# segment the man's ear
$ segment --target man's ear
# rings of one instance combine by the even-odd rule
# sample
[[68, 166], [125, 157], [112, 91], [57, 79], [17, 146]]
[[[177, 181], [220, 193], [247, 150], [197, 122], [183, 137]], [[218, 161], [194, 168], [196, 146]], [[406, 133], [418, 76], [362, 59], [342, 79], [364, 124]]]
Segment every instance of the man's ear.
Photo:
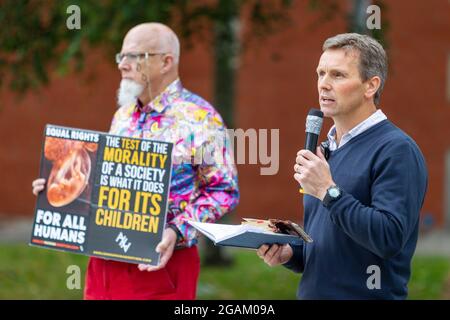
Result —
[[374, 76], [366, 81], [366, 86], [365, 97], [368, 99], [373, 98], [375, 94], [379, 88], [381, 84], [381, 80], [380, 77], [376, 76]]
[[172, 69], [174, 62], [174, 58], [172, 55], [168, 54], [167, 54], [163, 56], [162, 63], [163, 64], [162, 66], [161, 73], [164, 74], [168, 72]]

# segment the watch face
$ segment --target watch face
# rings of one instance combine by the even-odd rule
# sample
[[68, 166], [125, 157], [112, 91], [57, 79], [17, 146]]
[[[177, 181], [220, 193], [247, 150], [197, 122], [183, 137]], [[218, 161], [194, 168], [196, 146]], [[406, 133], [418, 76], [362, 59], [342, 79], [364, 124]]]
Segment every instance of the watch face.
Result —
[[338, 197], [340, 194], [340, 190], [338, 188], [334, 187], [333, 187], [329, 189], [329, 195], [334, 198]]

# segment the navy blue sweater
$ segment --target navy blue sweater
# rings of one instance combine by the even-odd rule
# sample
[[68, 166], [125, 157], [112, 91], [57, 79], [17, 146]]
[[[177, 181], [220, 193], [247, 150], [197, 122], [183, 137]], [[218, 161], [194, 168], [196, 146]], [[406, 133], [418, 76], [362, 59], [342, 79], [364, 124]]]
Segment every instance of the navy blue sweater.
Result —
[[[284, 266], [296, 272], [303, 272], [297, 295], [298, 299], [403, 299], [407, 297], [407, 286], [410, 276], [411, 259], [415, 250], [418, 236], [419, 213], [423, 204], [427, 185], [427, 171], [423, 155], [414, 141], [388, 120], [384, 120], [355, 137], [342, 147], [332, 152], [328, 161], [334, 182], [343, 190], [343, 196], [326, 209], [316, 197], [304, 195], [304, 224], [306, 232], [310, 234], [315, 242], [294, 248], [294, 256]], [[377, 272], [380, 276], [379, 286], [373, 277]], [[378, 266], [379, 272], [374, 271]]]

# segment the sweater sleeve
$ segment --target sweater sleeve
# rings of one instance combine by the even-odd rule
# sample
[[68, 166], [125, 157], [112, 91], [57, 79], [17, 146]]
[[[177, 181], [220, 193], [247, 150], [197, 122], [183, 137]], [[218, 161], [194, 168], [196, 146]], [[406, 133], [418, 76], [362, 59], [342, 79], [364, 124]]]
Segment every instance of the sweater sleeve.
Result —
[[330, 205], [329, 210], [331, 220], [356, 242], [379, 257], [386, 259], [397, 255], [403, 248], [418, 222], [420, 210], [422, 206], [427, 186], [427, 173], [425, 163], [419, 150], [407, 142], [383, 153], [390, 155], [375, 163], [372, 171], [371, 200], [370, 206], [363, 205], [360, 201], [344, 190], [341, 198]]
[[303, 249], [303, 244], [301, 245], [291, 245], [291, 246], [293, 250], [293, 255], [289, 261], [282, 265], [285, 267], [289, 269], [294, 272], [299, 273], [303, 272], [304, 268]]

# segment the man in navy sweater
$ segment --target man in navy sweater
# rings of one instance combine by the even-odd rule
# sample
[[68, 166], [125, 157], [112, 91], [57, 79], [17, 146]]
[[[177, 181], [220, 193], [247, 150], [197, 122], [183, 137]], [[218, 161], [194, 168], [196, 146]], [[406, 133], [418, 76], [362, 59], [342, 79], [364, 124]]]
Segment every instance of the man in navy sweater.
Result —
[[330, 155], [327, 161], [319, 147], [316, 154], [303, 149], [297, 153], [294, 178], [300, 183], [304, 191], [304, 226], [315, 242], [299, 246], [262, 245], [257, 254], [270, 266], [282, 265], [294, 271], [303, 273], [297, 294], [298, 299], [405, 299], [411, 272], [411, 260], [415, 250], [418, 236], [419, 216], [427, 188], [427, 170], [423, 156], [417, 144], [405, 133], [388, 120], [379, 107], [380, 97], [387, 75], [387, 60], [385, 51], [379, 43], [368, 36], [353, 33], [337, 35], [324, 41], [322, 56], [317, 67], [319, 102], [324, 115], [333, 119], [334, 123], [328, 134]]

